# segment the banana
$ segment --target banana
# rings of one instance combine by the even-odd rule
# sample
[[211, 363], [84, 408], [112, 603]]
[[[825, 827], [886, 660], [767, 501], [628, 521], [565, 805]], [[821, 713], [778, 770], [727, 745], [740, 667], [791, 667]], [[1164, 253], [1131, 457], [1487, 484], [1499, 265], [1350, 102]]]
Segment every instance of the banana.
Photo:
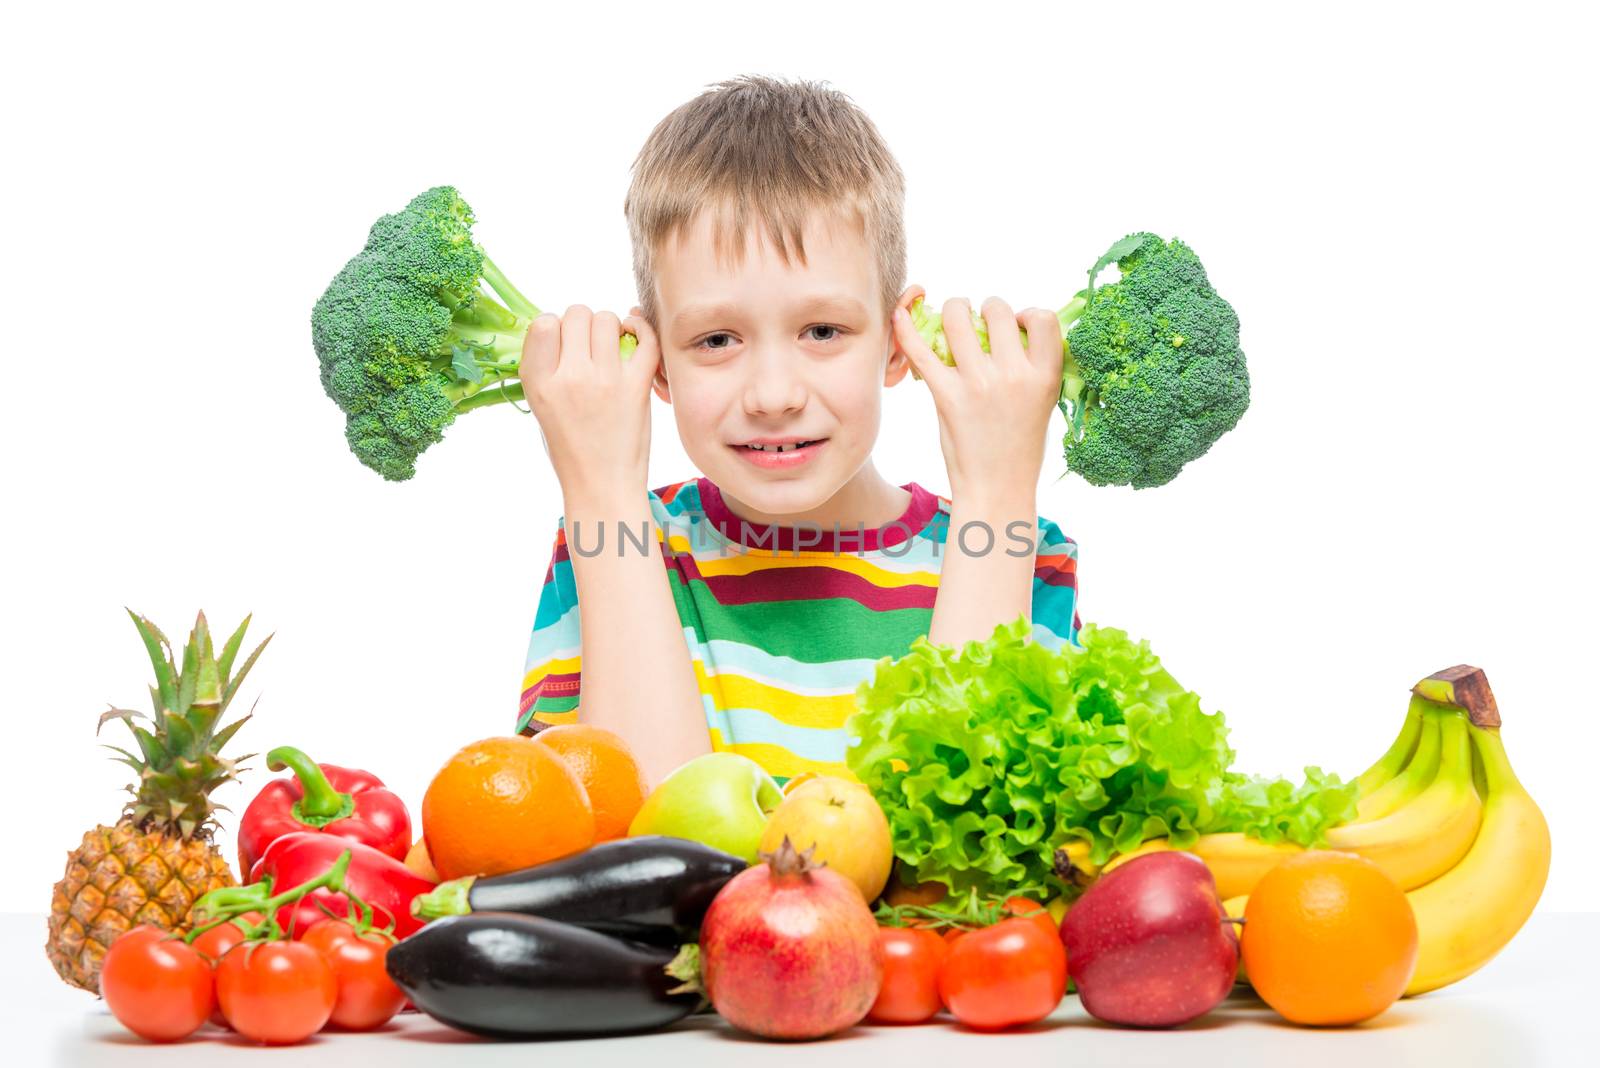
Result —
[[1167, 838], [1153, 838], [1145, 841], [1135, 848], [1126, 853], [1114, 854], [1099, 871], [1099, 875], [1104, 875], [1137, 857], [1152, 853], [1169, 851], [1173, 848]]
[[1534, 909], [1547, 878], [1552, 850], [1548, 823], [1511, 768], [1499, 733], [1500, 717], [1482, 670], [1463, 665], [1440, 672], [1417, 684], [1415, 693], [1465, 710], [1472, 721], [1468, 732], [1481, 769], [1484, 792], [1481, 826], [1469, 851], [1456, 867], [1408, 894], [1418, 926], [1419, 955], [1406, 995], [1416, 995], [1453, 983], [1481, 968], [1511, 940]]
[[1394, 813], [1422, 792], [1434, 778], [1438, 770], [1440, 753], [1440, 722], [1449, 712], [1435, 703], [1423, 701], [1421, 732], [1416, 749], [1408, 763], [1397, 775], [1357, 802], [1357, 821], [1364, 822], [1379, 819]]
[[[1366, 817], [1327, 831], [1326, 848], [1358, 853], [1380, 865], [1404, 891], [1418, 887], [1449, 870], [1467, 853], [1477, 832], [1482, 808], [1472, 782], [1472, 757], [1467, 723], [1459, 709], [1414, 695], [1402, 731], [1383, 758], [1360, 777], [1372, 787], [1365, 800]], [[1202, 835], [1190, 850], [1206, 862], [1216, 880], [1219, 894], [1225, 899], [1248, 894], [1268, 869], [1303, 850], [1293, 843], [1269, 844], [1238, 832]]]
[[1358, 798], [1365, 798], [1398, 775], [1408, 762], [1416, 748], [1421, 733], [1423, 704], [1420, 698], [1412, 698], [1400, 733], [1382, 757], [1357, 778]]
[[1269, 844], [1236, 831], [1201, 835], [1190, 850], [1205, 862], [1215, 878], [1219, 897], [1229, 899], [1250, 893], [1261, 877], [1280, 862], [1303, 851], [1302, 847], [1288, 842]]
[[1243, 918], [1248, 899], [1245, 895], [1226, 898], [1222, 903], [1225, 915], [1231, 919], [1240, 921], [1236, 926], [1236, 934], [1240, 936], [1241, 944], [1241, 951], [1238, 958], [1235, 980], [1236, 984], [1244, 984], [1249, 985], [1250, 981], [1244, 965], [1242, 949]]
[[1437, 776], [1412, 800], [1389, 815], [1369, 821], [1359, 821], [1329, 829], [1326, 833], [1327, 848], [1359, 854], [1377, 864], [1404, 890], [1416, 889], [1451, 870], [1468, 852], [1477, 836], [1482, 816], [1482, 806], [1472, 779], [1472, 746], [1467, 718], [1460, 712], [1448, 710], [1437, 720], [1441, 750]]

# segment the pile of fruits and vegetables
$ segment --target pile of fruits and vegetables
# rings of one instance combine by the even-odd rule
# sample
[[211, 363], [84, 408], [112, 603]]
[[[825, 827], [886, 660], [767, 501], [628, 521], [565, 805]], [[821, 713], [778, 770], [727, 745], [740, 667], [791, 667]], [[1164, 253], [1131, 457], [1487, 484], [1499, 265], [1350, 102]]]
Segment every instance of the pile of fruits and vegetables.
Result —
[[213, 843], [220, 817], [210, 795], [240, 771], [224, 750], [249, 717], [222, 721], [267, 642], [240, 660], [249, 618], [217, 646], [201, 613], [180, 652], [148, 618], [132, 617], [153, 665], [152, 714], [112, 708], [100, 720], [128, 726], [133, 748], [112, 747], [137, 776], [120, 820], [87, 832], [53, 893], [47, 953], [63, 980], [100, 995], [120, 1023], [148, 1041], [181, 1041], [209, 1025], [264, 1044], [297, 1044], [325, 1028], [374, 1031], [408, 1006], [463, 1032], [504, 1039], [650, 1032], [706, 1010], [737, 1031], [771, 1039], [822, 1039], [856, 1026], [941, 1025], [996, 1032], [1040, 1022], [1073, 995], [1093, 1018], [1132, 1028], [1172, 1028], [1204, 1016], [1233, 992], [1252, 993], [1293, 1024], [1339, 1027], [1375, 1018], [1400, 998], [1445, 987], [1486, 965], [1532, 913], [1549, 870], [1550, 832], [1506, 758], [1497, 706], [1481, 669], [1454, 666], [1416, 683], [1393, 744], [1351, 781], [1308, 767], [1302, 781], [1248, 777], [1234, 770], [1226, 723], [1166, 671], [1148, 645], [1110, 627], [1085, 627], [1079, 645], [1053, 652], [1031, 642], [1023, 619], [956, 650], [920, 640], [860, 686], [848, 766], [854, 777], [798, 776], [782, 788], [752, 760], [718, 752], [688, 762], [650, 789], [623, 739], [582, 723], [472, 742], [446, 759], [421, 800], [419, 828], [405, 802], [368, 771], [316, 762], [292, 745], [269, 750], [267, 767], [288, 774], [265, 785], [238, 817], [238, 874]]
[[[52, 897], [47, 956], [64, 981], [101, 995], [120, 1023], [149, 1041], [178, 1041], [212, 1025], [264, 1044], [295, 1044], [324, 1029], [377, 1030], [408, 1006], [458, 1030], [502, 1039], [651, 1032], [708, 1009], [737, 1031], [772, 1039], [821, 1039], [859, 1025], [908, 1026], [944, 1022], [982, 1032], [1036, 1024], [1074, 994], [1091, 1017], [1132, 1028], [1176, 1027], [1207, 1014], [1234, 990], [1250, 991], [1293, 1024], [1351, 1025], [1475, 972], [1509, 942], [1536, 906], [1549, 868], [1550, 832], [1507, 760], [1496, 705], [1481, 669], [1455, 666], [1417, 682], [1396, 739], [1372, 766], [1350, 781], [1309, 766], [1297, 782], [1237, 772], [1225, 722], [1167, 672], [1147, 643], [1096, 625], [1059, 652], [1034, 644], [1024, 618], [958, 650], [919, 640], [860, 686], [845, 777], [800, 775], [781, 788], [755, 761], [723, 751], [689, 761], [651, 789], [623, 738], [581, 723], [471, 742], [442, 762], [417, 813], [370, 771], [317, 762], [290, 744], [266, 752], [272, 780], [239, 816], [237, 874], [214, 843], [220, 817], [211, 795], [241, 770], [225, 749], [250, 716], [223, 721], [267, 641], [242, 658], [249, 617], [218, 645], [202, 612], [180, 651], [148, 618], [132, 616], [154, 670], [150, 714], [113, 707], [99, 722], [126, 724], [133, 748], [111, 747], [137, 777], [121, 819], [85, 833]], [[323, 388], [345, 414], [349, 450], [388, 480], [405, 480], [460, 413], [518, 399], [522, 337], [537, 310], [472, 238], [472, 209], [445, 185], [380, 218], [314, 307], [311, 323]], [[1188, 245], [1140, 232], [1115, 243], [1088, 271], [1088, 284], [1061, 309], [1065, 466], [1095, 485], [1162, 486], [1237, 424], [1250, 400], [1237, 317]], [[912, 318], [934, 352], [951, 361], [941, 319], [917, 302]]]

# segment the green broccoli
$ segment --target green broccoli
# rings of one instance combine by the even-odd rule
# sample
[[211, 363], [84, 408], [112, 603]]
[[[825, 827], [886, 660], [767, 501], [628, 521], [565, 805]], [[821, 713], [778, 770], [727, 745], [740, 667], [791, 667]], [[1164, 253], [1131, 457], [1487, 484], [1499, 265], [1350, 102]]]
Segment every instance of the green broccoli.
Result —
[[[1057, 313], [1066, 344], [1060, 406], [1069, 426], [1063, 442], [1068, 469], [1096, 485], [1126, 485], [1144, 489], [1165, 484], [1237, 424], [1249, 403], [1249, 381], [1235, 311], [1210, 285], [1200, 260], [1186, 244], [1139, 232], [1119, 241], [1089, 270], [1089, 285]], [[953, 363], [939, 313], [928, 312], [919, 300], [910, 310], [920, 333], [945, 363]], [[1118, 281], [1095, 288], [1097, 273], [1114, 261], [1122, 274]], [[989, 350], [986, 324], [976, 309], [972, 321], [985, 351]]]
[[[458, 413], [523, 398], [517, 375], [525, 332], [540, 311], [512, 285], [472, 238], [473, 213], [454, 188], [442, 185], [416, 196], [405, 208], [374, 223], [365, 246], [332, 280], [312, 311], [313, 339], [324, 389], [346, 414], [346, 441], [359, 460], [392, 481], [410, 479], [419, 455], [439, 439]], [[1200, 261], [1185, 244], [1137, 233], [1117, 243], [1089, 272], [1089, 286], [1057, 313], [1068, 342], [1059, 404], [1070, 425], [1064, 443], [1068, 467], [1096, 485], [1156, 486], [1165, 483], [1236, 424], [1248, 403], [1248, 379], [1233, 309], [1211, 289]], [[922, 334], [943, 360], [952, 362], [939, 317], [918, 302], [910, 309]], [[1095, 277], [1111, 261], [1121, 269], [1120, 281], [1095, 288]], [[618, 346], [624, 359], [636, 348], [636, 338], [626, 333]], [[975, 311], [974, 325], [986, 350], [987, 326]]]
[[[473, 212], [452, 187], [441, 186], [418, 195], [401, 212], [383, 216], [372, 226], [365, 246], [331, 281], [312, 313], [313, 343], [320, 361], [322, 387], [346, 414], [346, 438], [360, 461], [392, 481], [412, 478], [419, 453], [438, 441], [458, 413], [523, 398], [517, 375], [525, 332], [540, 311], [510, 283], [472, 238]], [[624, 356], [632, 351], [637, 341], [629, 334], [621, 341]]]

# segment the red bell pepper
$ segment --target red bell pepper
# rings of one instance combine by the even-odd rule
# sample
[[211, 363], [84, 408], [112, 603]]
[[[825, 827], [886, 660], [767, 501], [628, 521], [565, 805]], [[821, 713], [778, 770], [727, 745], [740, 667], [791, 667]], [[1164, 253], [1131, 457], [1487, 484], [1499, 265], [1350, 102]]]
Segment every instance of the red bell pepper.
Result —
[[[361, 843], [313, 831], [289, 833], [273, 841], [247, 875], [253, 884], [270, 877], [272, 887], [279, 890], [294, 887], [324, 875], [347, 850], [353, 854], [342, 884], [374, 910], [373, 923], [382, 928], [393, 920], [397, 938], [403, 938], [420, 929], [424, 922], [411, 914], [411, 901], [418, 895], [433, 890], [437, 884], [417, 875], [399, 861]], [[280, 927], [297, 937], [330, 912], [337, 918], [357, 919], [346, 895], [319, 888], [292, 904], [281, 906], [276, 917]]]
[[292, 747], [279, 747], [268, 753], [268, 767], [275, 771], [291, 769], [295, 776], [269, 782], [251, 802], [242, 816], [238, 834], [241, 874], [248, 874], [272, 842], [284, 834], [314, 831], [362, 843], [403, 862], [412, 844], [410, 819], [403, 802], [376, 777], [365, 771], [312, 762], [303, 752]]

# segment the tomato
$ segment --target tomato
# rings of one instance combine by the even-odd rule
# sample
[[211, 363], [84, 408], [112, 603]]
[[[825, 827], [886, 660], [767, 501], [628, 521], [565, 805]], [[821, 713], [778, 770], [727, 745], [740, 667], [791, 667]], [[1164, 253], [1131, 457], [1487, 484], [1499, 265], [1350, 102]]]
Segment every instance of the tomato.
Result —
[[318, 922], [308, 929], [301, 940], [323, 954], [333, 969], [338, 989], [337, 998], [329, 1022], [343, 1029], [355, 1031], [372, 1030], [388, 1022], [405, 1004], [406, 996], [387, 975], [385, 960], [392, 938], [377, 931], [359, 935], [347, 921], [330, 918]]
[[[205, 931], [190, 944], [214, 967], [228, 951], [245, 940], [245, 932], [236, 924], [229, 921]], [[227, 1030], [229, 1025], [219, 1005], [214, 1004], [209, 1017], [210, 1023]], [[262, 913], [251, 911], [238, 918], [252, 926], [263, 919]]]
[[1059, 1004], [1066, 990], [1066, 954], [1057, 936], [1047, 935], [1038, 918], [1031, 915], [1010, 917], [990, 927], [969, 931], [952, 944], [939, 980], [942, 1000], [961, 1023], [979, 1030], [997, 1030], [1039, 1021], [1050, 1014]]
[[[218, 962], [227, 951], [245, 939], [245, 933], [236, 923], [229, 921], [212, 928], [199, 935], [191, 944], [193, 948], [214, 965]], [[258, 924], [262, 919], [262, 914], [258, 912], [249, 912], [238, 918], [248, 925]]]
[[150, 1041], [165, 1042], [186, 1038], [206, 1022], [215, 1001], [211, 968], [207, 961], [190, 946], [166, 930], [150, 925], [139, 925], [116, 939], [104, 956], [100, 978], [101, 994], [115, 1017], [132, 1032]]
[[942, 1006], [939, 994], [939, 974], [948, 952], [946, 940], [930, 929], [910, 927], [880, 927], [878, 934], [884, 957], [884, 973], [877, 999], [868, 1013], [868, 1019], [882, 1023], [922, 1023], [936, 1015]]
[[243, 1036], [268, 1044], [294, 1044], [319, 1031], [327, 1023], [337, 998], [337, 985], [332, 967], [317, 949], [299, 942], [276, 941], [242, 945], [227, 953], [216, 968], [217, 996], [229, 1025]]
[[1005, 899], [1002, 906], [1007, 915], [1021, 917], [1036, 917], [1042, 928], [1052, 939], [1059, 939], [1059, 925], [1044, 905], [1027, 897], [1014, 896]]

